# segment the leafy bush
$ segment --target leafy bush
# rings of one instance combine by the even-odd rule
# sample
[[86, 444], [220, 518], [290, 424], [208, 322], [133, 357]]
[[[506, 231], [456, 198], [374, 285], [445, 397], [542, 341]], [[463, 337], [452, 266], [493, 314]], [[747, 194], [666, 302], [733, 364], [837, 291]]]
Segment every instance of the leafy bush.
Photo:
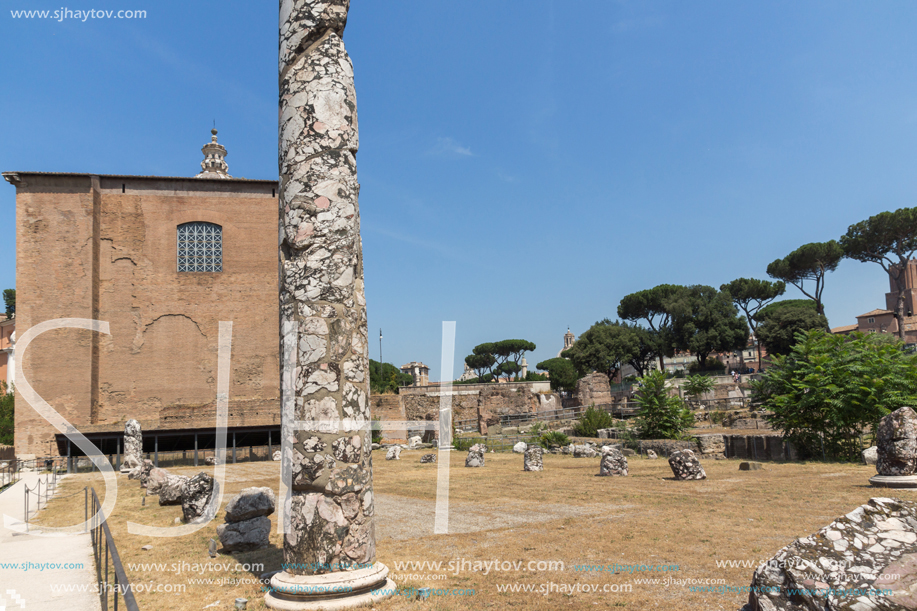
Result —
[[544, 422], [534, 422], [529, 428], [529, 433], [535, 436], [537, 436], [547, 429], [547, 424]]
[[691, 396], [694, 400], [698, 400], [702, 395], [713, 390], [715, 383], [713, 379], [708, 376], [698, 375], [689, 375], [682, 387], [685, 392]]
[[567, 435], [559, 431], [548, 431], [550, 432], [543, 433], [538, 440], [539, 445], [545, 449], [549, 449], [553, 446], [565, 446], [570, 444], [571, 442]]
[[576, 423], [573, 428], [574, 435], [581, 437], [598, 437], [597, 429], [613, 428], [615, 422], [613, 416], [605, 411], [597, 409], [591, 405]]
[[456, 450], [461, 451], [468, 451], [474, 444], [483, 442], [484, 440], [480, 438], [453, 438], [453, 446]]
[[766, 418], [806, 455], [856, 461], [860, 459], [860, 435], [870, 428], [874, 429], [882, 417], [903, 406], [917, 405], [917, 355], [906, 353], [902, 342], [888, 335], [853, 333], [849, 335], [834, 335], [819, 329], [797, 334], [798, 341], [786, 356], [775, 356], [760, 382], [752, 386], [753, 400], [772, 413]]
[[5, 445], [13, 445], [14, 439], [14, 394], [12, 388], [8, 388], [5, 382], [0, 381], [0, 444]]
[[655, 371], [640, 379], [642, 385], [635, 398], [640, 408], [637, 421], [637, 428], [639, 436], [643, 439], [678, 439], [684, 437], [686, 431], [694, 425], [694, 419], [691, 411], [685, 408], [683, 402], [679, 397], [670, 395], [665, 385], [666, 376], [663, 372]]

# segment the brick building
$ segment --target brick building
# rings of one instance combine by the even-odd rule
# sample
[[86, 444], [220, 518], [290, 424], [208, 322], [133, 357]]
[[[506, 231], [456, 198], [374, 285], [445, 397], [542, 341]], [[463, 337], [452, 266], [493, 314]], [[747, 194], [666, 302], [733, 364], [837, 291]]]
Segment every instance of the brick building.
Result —
[[[16, 188], [17, 310], [18, 335], [44, 321], [66, 317], [108, 321], [111, 335], [76, 329], [54, 329], [35, 338], [24, 351], [19, 343], [15, 357], [22, 360], [24, 375], [41, 397], [106, 453], [118, 453], [125, 421], [134, 417], [143, 425], [145, 451], [212, 447], [214, 434], [219, 321], [233, 322], [229, 408], [229, 444], [263, 445], [280, 442], [277, 223], [277, 181], [231, 178], [215, 129], [211, 141], [203, 147], [202, 173], [188, 178], [25, 172], [4, 172], [3, 177]], [[76, 448], [17, 396], [15, 445], [18, 456], [76, 453]]]
[[[832, 332], [838, 334], [845, 334], [857, 331], [868, 333], [887, 333], [897, 336], [899, 332], [898, 322], [894, 314], [899, 294], [895, 280], [890, 274], [889, 280], [890, 290], [885, 296], [886, 302], [886, 309], [876, 309], [858, 316], [856, 324], [833, 328]], [[915, 299], [917, 295], [917, 260], [912, 259], [908, 262], [904, 272], [904, 309], [905, 341], [910, 344], [917, 344], [917, 316], [914, 315]]]

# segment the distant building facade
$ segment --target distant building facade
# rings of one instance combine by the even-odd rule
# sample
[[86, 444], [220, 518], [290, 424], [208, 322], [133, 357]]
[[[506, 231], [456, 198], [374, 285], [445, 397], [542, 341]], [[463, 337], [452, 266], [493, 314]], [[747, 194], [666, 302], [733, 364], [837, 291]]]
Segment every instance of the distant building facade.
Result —
[[[108, 322], [110, 334], [65, 328], [41, 334], [14, 356], [22, 361], [24, 375], [38, 394], [107, 454], [118, 452], [126, 419], [138, 419], [144, 430], [145, 451], [176, 449], [207, 445], [205, 432], [214, 433], [219, 323], [233, 322], [229, 404], [228, 438], [242, 445], [266, 445], [271, 431], [279, 444], [280, 407], [277, 218], [277, 181], [232, 178], [227, 172], [225, 148], [217, 143], [215, 129], [197, 177], [175, 178], [164, 177], [18, 172], [2, 174], [16, 188], [17, 312], [18, 337], [41, 322], [64, 318], [82, 318]], [[17, 456], [69, 453], [69, 441], [17, 396], [15, 442]]]
[[400, 368], [403, 373], [411, 375], [413, 379], [413, 386], [425, 386], [429, 385], [429, 367], [421, 362], [412, 362], [404, 365]]
[[[847, 334], [857, 331], [865, 333], [886, 333], [898, 336], [899, 332], [898, 322], [894, 313], [899, 295], [895, 281], [890, 272], [889, 277], [890, 291], [885, 295], [886, 303], [886, 309], [877, 309], [857, 316], [857, 324], [833, 328], [832, 332], [836, 334]], [[905, 342], [912, 344], [917, 343], [917, 316], [914, 316], [915, 298], [917, 294], [917, 260], [911, 259], [907, 264], [904, 271], [904, 310]]]

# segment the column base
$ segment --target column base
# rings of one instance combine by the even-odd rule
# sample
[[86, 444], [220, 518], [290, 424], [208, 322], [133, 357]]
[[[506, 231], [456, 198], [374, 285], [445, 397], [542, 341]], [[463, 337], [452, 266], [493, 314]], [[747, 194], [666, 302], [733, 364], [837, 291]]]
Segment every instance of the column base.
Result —
[[376, 563], [369, 568], [312, 575], [296, 575], [283, 571], [274, 574], [270, 581], [271, 591], [265, 595], [265, 603], [268, 608], [286, 611], [337, 611], [376, 603], [394, 595], [397, 586], [388, 576], [389, 570], [384, 564]]
[[875, 475], [869, 479], [871, 485], [876, 487], [895, 488], [903, 489], [906, 488], [917, 488], [917, 475], [905, 476], [891, 476]]

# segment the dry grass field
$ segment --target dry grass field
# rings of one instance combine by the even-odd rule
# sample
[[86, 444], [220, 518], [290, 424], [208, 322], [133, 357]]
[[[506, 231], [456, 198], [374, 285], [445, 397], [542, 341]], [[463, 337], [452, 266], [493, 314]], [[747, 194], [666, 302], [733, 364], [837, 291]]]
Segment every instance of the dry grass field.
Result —
[[[715, 580], [719, 584], [740, 588], [749, 584], [752, 568], [718, 568], [717, 561], [763, 561], [798, 537], [809, 534], [882, 492], [867, 485], [874, 467], [842, 464], [798, 463], [765, 463], [764, 471], [740, 472], [737, 460], [705, 461], [707, 481], [675, 482], [666, 461], [631, 458], [628, 478], [597, 478], [599, 460], [546, 454], [544, 472], [523, 473], [521, 454], [488, 454], [485, 468], [464, 469], [464, 452], [453, 452], [450, 488], [450, 535], [433, 535], [437, 465], [419, 465], [420, 451], [404, 451], [400, 461], [385, 461], [383, 452], [374, 452], [378, 559], [390, 568], [399, 587], [474, 590], [474, 595], [435, 595], [423, 601], [400, 595], [377, 605], [377, 611], [487, 609], [495, 610], [622, 609], [629, 611], [664, 609], [737, 610], [748, 595], [691, 591], [692, 580]], [[278, 569], [283, 560], [280, 534], [271, 535], [272, 548], [244, 554], [208, 556], [207, 545], [223, 515], [194, 535], [178, 538], [149, 538], [127, 534], [126, 521], [169, 527], [181, 513], [180, 507], [159, 507], [154, 496], [142, 507], [139, 483], [120, 478], [116, 510], [108, 521], [132, 583], [184, 587], [184, 592], [137, 592], [141, 611], [231, 610], [235, 597], [249, 598], [248, 609], [264, 609], [257, 572], [197, 566], [197, 573], [175, 564], [260, 563], [266, 571]], [[225, 501], [247, 486], [269, 486], [278, 490], [279, 463], [228, 464]], [[52, 526], [82, 520], [82, 501], [52, 502], [38, 520]], [[634, 574], [576, 570], [577, 565], [616, 565], [677, 565], [677, 570]], [[99, 476], [67, 477], [61, 488], [62, 496], [91, 483], [101, 494], [104, 486]], [[442, 562], [442, 568], [398, 569], [396, 562]], [[484, 562], [521, 563], [521, 569], [484, 570]], [[535, 589], [535, 593], [500, 592], [504, 584]], [[917, 492], [895, 491], [900, 498], [917, 499]], [[160, 568], [130, 566], [139, 563], [162, 563]], [[202, 469], [184, 468], [172, 470], [190, 475]], [[659, 579], [657, 583], [634, 583], [644, 579]], [[597, 586], [595, 593], [580, 591]]]

